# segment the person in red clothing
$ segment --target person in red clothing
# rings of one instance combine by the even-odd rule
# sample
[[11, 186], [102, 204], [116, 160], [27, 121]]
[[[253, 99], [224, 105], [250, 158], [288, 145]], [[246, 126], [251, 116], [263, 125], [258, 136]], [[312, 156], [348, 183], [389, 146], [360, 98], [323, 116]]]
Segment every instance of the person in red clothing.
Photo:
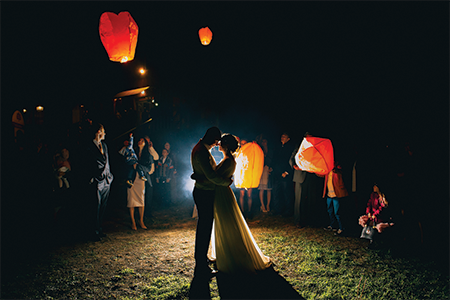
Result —
[[336, 234], [341, 235], [344, 230], [342, 219], [340, 213], [340, 200], [348, 195], [347, 189], [346, 189], [342, 178], [341, 169], [340, 165], [336, 161], [334, 169], [326, 175], [325, 174], [323, 197], [327, 199], [327, 204], [328, 212], [330, 220], [330, 225], [324, 229], [329, 230], [337, 230]]
[[380, 190], [379, 186], [375, 183], [373, 187], [373, 192], [372, 192], [368, 201], [366, 211], [366, 215], [361, 216], [359, 219], [359, 224], [363, 227], [372, 219], [376, 225], [378, 233], [380, 233], [386, 228], [390, 227], [394, 225], [394, 223], [388, 222], [391, 220], [385, 220], [382, 216], [382, 211], [388, 207], [388, 203], [384, 194]]

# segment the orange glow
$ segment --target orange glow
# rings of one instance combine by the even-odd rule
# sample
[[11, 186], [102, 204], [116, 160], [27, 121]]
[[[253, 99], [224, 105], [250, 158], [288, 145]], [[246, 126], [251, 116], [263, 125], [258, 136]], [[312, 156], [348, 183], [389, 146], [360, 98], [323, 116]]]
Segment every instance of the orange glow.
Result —
[[321, 175], [325, 175], [329, 173], [334, 167], [334, 156], [332, 142], [328, 139], [313, 137], [307, 137], [303, 139], [303, 140], [295, 157], [296, 164], [302, 170], [314, 173]]
[[207, 27], [203, 28], [202, 27], [199, 31], [199, 36], [201, 43], [205, 46], [209, 45], [212, 39], [212, 34], [211, 30]]
[[146, 72], [145, 71], [142, 67], [139, 71], [142, 75]]
[[41, 106], [37, 106], [36, 109], [38, 111], [42, 111], [45, 109]]
[[237, 188], [255, 188], [259, 186], [260, 179], [263, 171], [264, 163], [264, 155], [263, 151], [259, 145], [255, 142], [251, 142], [246, 144], [242, 146], [237, 155], [236, 160], [236, 169], [234, 175], [234, 183]]
[[121, 12], [117, 15], [111, 12], [105, 12], [100, 16], [99, 32], [102, 43], [106, 50], [111, 61], [124, 63], [133, 60], [134, 58], [138, 34], [138, 26], [134, 20], [128, 12]]
[[141, 94], [144, 95], [145, 93], [145, 91], [141, 91]]

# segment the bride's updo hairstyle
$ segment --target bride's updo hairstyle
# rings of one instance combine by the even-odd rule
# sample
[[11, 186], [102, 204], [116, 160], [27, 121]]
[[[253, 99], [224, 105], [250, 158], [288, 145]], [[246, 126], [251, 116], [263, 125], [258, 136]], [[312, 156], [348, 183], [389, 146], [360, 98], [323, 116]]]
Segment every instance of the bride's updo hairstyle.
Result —
[[220, 141], [222, 148], [226, 150], [227, 153], [231, 156], [239, 149], [240, 145], [238, 140], [234, 135], [226, 133], [227, 134], [223, 134]]

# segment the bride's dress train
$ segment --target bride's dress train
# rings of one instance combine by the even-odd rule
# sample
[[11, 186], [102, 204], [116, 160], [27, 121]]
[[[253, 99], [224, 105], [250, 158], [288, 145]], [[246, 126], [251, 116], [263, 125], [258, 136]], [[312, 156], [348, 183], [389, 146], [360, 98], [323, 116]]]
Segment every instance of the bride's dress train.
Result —
[[[270, 266], [271, 262], [270, 258], [264, 255], [256, 243], [246, 222], [240, 210], [233, 192], [230, 187], [217, 186], [215, 194], [214, 213], [214, 220], [210, 248], [208, 253], [208, 257], [211, 261], [215, 261], [219, 271], [229, 274], [236, 273], [254, 273], [258, 270], [263, 270]], [[221, 161], [216, 170], [217, 173], [224, 177], [231, 177], [234, 172], [236, 164], [234, 160], [228, 158]]]

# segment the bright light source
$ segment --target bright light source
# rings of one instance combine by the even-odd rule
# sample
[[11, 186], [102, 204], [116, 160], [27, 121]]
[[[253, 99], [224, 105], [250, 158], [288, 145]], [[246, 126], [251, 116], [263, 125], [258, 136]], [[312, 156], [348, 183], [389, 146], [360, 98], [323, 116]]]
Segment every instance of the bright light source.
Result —
[[158, 103], [155, 103], [155, 106], [158, 106]]
[[141, 94], [144, 95], [145, 93], [145, 91], [141, 91]]
[[153, 98], [152, 103], [155, 103], [155, 100]]
[[23, 112], [24, 113], [28, 112], [27, 111], [24, 107]]
[[42, 111], [45, 109], [41, 106], [37, 106], [36, 109], [38, 111]]
[[145, 74], [145, 70], [142, 68], [141, 67], [139, 71], [142, 75]]
[[127, 62], [128, 61], [128, 57], [126, 56], [122, 57], [122, 58], [120, 62], [123, 63]]

